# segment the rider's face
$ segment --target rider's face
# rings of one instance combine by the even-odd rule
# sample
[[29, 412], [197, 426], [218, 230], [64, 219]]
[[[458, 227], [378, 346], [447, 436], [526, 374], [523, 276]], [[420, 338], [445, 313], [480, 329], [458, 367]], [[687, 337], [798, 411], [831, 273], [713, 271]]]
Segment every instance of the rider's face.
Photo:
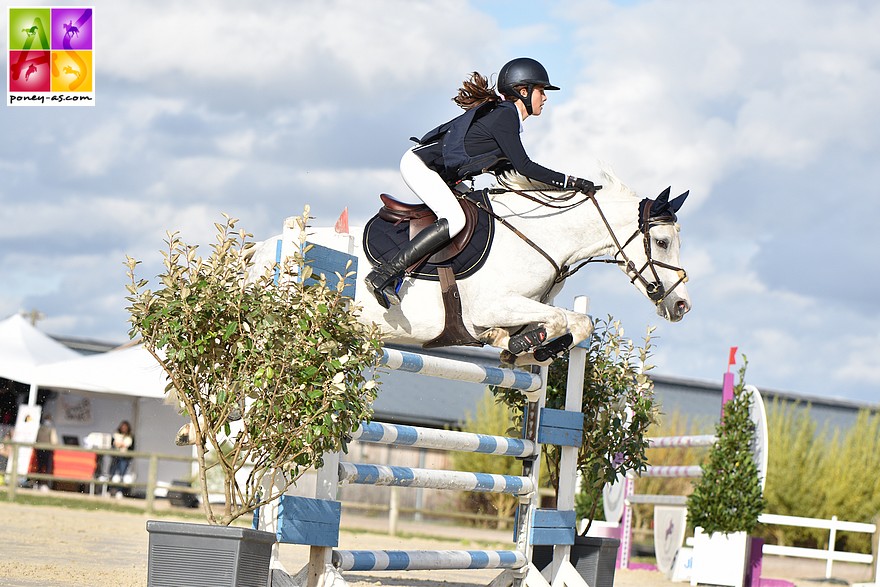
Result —
[[[532, 115], [537, 116], [541, 114], [543, 106], [547, 99], [543, 86], [534, 86], [531, 99], [532, 111]], [[528, 90], [525, 88], [520, 88], [520, 95], [525, 99], [528, 95]]]
[[533, 115], [537, 116], [541, 114], [543, 106], [547, 99], [544, 88], [540, 86], [535, 86], [532, 93], [532, 111]]

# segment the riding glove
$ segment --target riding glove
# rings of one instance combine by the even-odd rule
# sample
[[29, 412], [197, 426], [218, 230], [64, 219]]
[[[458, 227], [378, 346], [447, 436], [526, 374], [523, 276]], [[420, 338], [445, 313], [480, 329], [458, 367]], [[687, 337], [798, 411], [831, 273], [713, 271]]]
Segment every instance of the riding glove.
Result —
[[572, 176], [568, 176], [566, 186], [566, 188], [574, 189], [586, 194], [591, 192], [595, 193], [601, 186], [596, 186], [592, 181]]

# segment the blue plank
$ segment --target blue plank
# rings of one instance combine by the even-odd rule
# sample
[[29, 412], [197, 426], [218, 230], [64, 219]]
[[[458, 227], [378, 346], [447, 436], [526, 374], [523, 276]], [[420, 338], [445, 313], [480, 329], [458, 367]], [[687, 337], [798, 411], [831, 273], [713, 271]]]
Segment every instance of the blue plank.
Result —
[[532, 528], [532, 545], [574, 545], [575, 531], [573, 527], [568, 529], [556, 528]]
[[547, 427], [543, 425], [539, 427], [537, 438], [538, 443], [543, 444], [549, 444], [561, 446], [567, 446], [580, 447], [582, 443], [583, 433], [583, 429], [575, 430], [564, 428]]
[[[284, 495], [279, 500], [276, 536], [277, 540], [283, 543], [333, 547], [338, 546], [338, 541], [341, 513], [341, 503], [337, 501], [315, 499], [296, 496]], [[253, 527], [258, 528], [259, 510], [254, 513]]]
[[562, 410], [546, 408], [542, 408], [540, 414], [540, 424], [543, 426], [548, 426], [556, 428], [565, 428], [577, 430], [583, 430], [584, 418], [583, 412]]
[[276, 535], [278, 542], [289, 544], [295, 544], [315, 546], [334, 547], [338, 546], [339, 529], [338, 525], [324, 524], [313, 522], [280, 520]]
[[309, 521], [338, 524], [341, 516], [341, 503], [337, 501], [317, 499], [290, 495], [283, 495], [280, 499], [279, 515], [291, 520]]
[[576, 524], [576, 514], [574, 510], [567, 510], [545, 509], [536, 509], [533, 515], [533, 527], [550, 528], [574, 528]]
[[[311, 267], [315, 275], [323, 274], [326, 278], [327, 286], [332, 289], [336, 287], [339, 281], [336, 272], [344, 276], [350, 271], [357, 272], [357, 257], [349, 254], [320, 245], [306, 242], [306, 246], [311, 248], [303, 255]], [[356, 288], [356, 277], [348, 280], [343, 291], [344, 296], [354, 297]], [[305, 284], [313, 283], [317, 281], [310, 278]], [[346, 269], [346, 265], [351, 260], [351, 266]]]

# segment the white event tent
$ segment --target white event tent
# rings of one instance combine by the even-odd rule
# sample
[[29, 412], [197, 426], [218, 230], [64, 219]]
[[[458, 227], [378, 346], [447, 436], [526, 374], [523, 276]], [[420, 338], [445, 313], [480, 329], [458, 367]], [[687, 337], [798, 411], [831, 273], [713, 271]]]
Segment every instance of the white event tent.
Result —
[[21, 316], [16, 314], [0, 321], [0, 377], [21, 383], [34, 384], [34, 371], [37, 366], [44, 364], [78, 358], [81, 355], [43, 333], [37, 329]]
[[141, 346], [137, 345], [88, 356], [78, 355], [68, 360], [37, 366], [35, 380], [39, 387], [75, 390], [150, 398], [164, 398], [168, 380], [160, 365], [150, 353]]

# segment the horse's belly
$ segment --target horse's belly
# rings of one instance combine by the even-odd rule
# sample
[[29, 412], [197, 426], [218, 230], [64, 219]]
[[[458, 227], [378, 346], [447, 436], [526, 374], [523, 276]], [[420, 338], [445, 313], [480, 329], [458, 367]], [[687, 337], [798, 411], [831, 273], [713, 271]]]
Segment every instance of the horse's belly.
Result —
[[366, 290], [362, 279], [364, 274], [359, 271], [356, 301], [363, 309], [361, 316], [363, 322], [372, 322], [379, 325], [384, 341], [408, 344], [420, 344], [439, 336], [444, 326], [444, 307], [437, 282], [406, 280], [401, 290], [402, 302], [400, 306], [393, 306], [387, 310], [379, 305]]

